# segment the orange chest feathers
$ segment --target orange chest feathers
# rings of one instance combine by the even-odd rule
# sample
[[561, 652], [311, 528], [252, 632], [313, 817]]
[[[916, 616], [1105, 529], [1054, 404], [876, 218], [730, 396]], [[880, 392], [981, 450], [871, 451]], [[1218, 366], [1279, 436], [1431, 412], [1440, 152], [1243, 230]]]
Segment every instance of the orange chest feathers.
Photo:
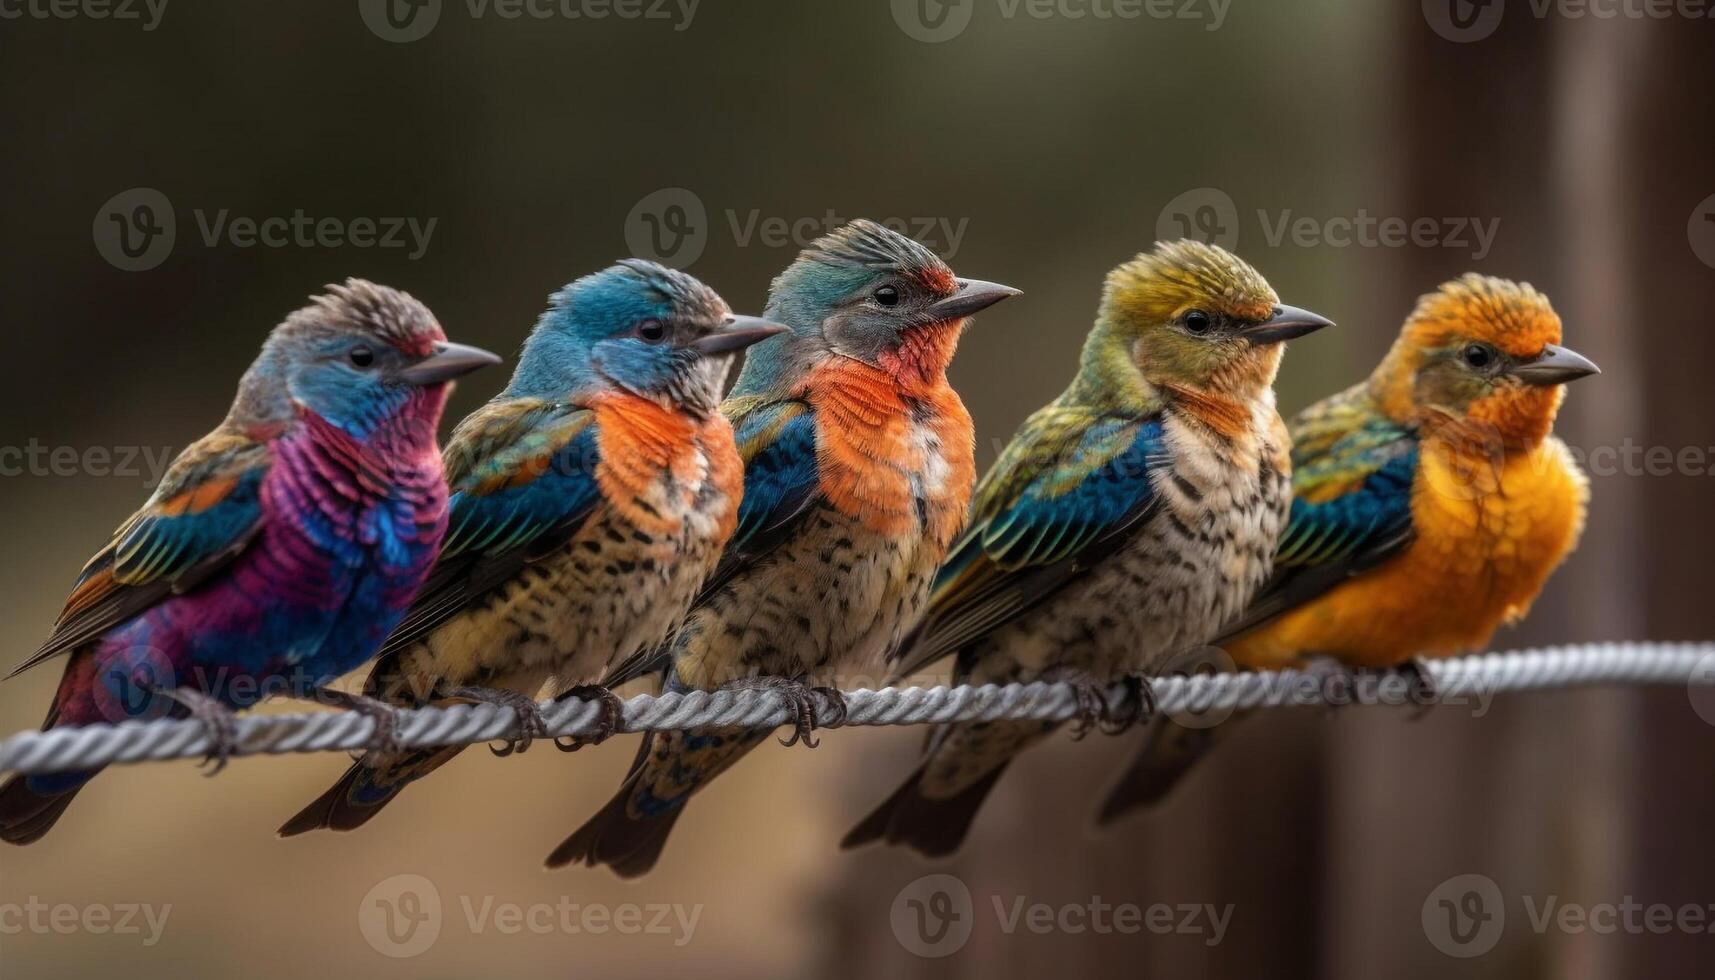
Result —
[[1486, 648], [1497, 629], [1524, 616], [1550, 575], [1574, 548], [1583, 526], [1588, 492], [1587, 481], [1560, 440], [1549, 438], [1532, 452], [1510, 455], [1502, 462], [1470, 458], [1426, 442], [1412, 494], [1412, 516], [1416, 537], [1403, 553], [1233, 643], [1233, 655], [1249, 667], [1288, 666], [1307, 655], [1326, 653], [1354, 666], [1386, 668], [1418, 655], [1447, 656]]
[[639, 530], [655, 536], [675, 536], [685, 531], [691, 521], [699, 525], [710, 519], [721, 543], [734, 533], [743, 483], [743, 469], [729, 421], [717, 413], [704, 420], [667, 408], [654, 401], [628, 394], [606, 394], [594, 402], [600, 459], [595, 472], [604, 500]]
[[804, 396], [816, 409], [821, 486], [832, 506], [880, 535], [890, 537], [922, 536], [944, 550], [962, 527], [974, 483], [974, 430], [970, 416], [954, 391], [939, 375], [902, 385], [895, 376], [856, 361], [844, 360], [820, 367], [807, 383]]

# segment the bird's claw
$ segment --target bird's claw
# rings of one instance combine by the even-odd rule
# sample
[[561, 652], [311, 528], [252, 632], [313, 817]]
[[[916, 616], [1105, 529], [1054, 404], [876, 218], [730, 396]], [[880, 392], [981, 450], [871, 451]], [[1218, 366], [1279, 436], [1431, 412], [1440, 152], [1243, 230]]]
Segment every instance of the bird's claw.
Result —
[[1119, 680], [1124, 692], [1118, 705], [1110, 708], [1105, 704], [1099, 723], [1100, 731], [1106, 735], [1119, 735], [1136, 726], [1147, 723], [1153, 719], [1158, 709], [1158, 700], [1152, 683], [1142, 676], [1127, 674]]
[[454, 689], [449, 696], [470, 702], [492, 704], [510, 709], [515, 713], [519, 731], [518, 737], [490, 747], [490, 751], [497, 757], [505, 757], [526, 751], [536, 739], [544, 736], [547, 731], [546, 722], [536, 701], [528, 696], [514, 691], [468, 686]]
[[1075, 724], [1071, 732], [1073, 740], [1081, 740], [1104, 723], [1110, 718], [1110, 710], [1106, 701], [1104, 687], [1088, 674], [1078, 671], [1061, 670], [1047, 672], [1042, 679], [1051, 683], [1065, 683], [1073, 688], [1076, 709], [1073, 719]]
[[141, 681], [139, 686], [148, 694], [165, 698], [186, 709], [189, 718], [199, 723], [210, 743], [210, 748], [199, 763], [199, 768], [206, 770], [203, 775], [211, 777], [222, 771], [237, 748], [237, 716], [232, 710], [215, 698], [193, 688], [167, 688]]
[[826, 719], [820, 722], [818, 727], [838, 727], [844, 725], [848, 717], [849, 707], [843, 692], [836, 688], [824, 686], [819, 686], [811, 688], [811, 693], [822, 696], [829, 708]]
[[559, 699], [576, 698], [587, 701], [600, 702], [601, 714], [595, 730], [589, 734], [580, 734], [556, 737], [553, 742], [561, 752], [575, 752], [587, 745], [597, 745], [607, 740], [622, 727], [624, 719], [624, 701], [607, 688], [599, 685], [578, 685], [567, 690]]
[[397, 755], [403, 748], [403, 743], [398, 733], [399, 721], [399, 709], [395, 706], [371, 697], [329, 688], [317, 688], [311, 691], [311, 698], [321, 704], [361, 714], [372, 721], [374, 730], [365, 746], [368, 753], [377, 756]]
[[724, 686], [728, 690], [772, 691], [785, 702], [792, 720], [793, 732], [779, 742], [788, 747], [799, 744], [814, 749], [821, 743], [812, 734], [817, 726], [814, 693], [825, 693], [836, 706], [835, 713], [842, 722], [845, 715], [845, 704], [840, 692], [827, 688], [811, 688], [800, 682], [779, 676], [763, 676], [738, 679]]

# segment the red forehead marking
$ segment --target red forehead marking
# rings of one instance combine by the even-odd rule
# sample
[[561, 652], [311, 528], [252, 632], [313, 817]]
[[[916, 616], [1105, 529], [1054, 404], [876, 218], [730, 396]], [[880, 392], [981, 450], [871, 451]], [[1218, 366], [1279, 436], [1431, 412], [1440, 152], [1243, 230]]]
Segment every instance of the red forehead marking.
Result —
[[916, 269], [916, 278], [929, 289], [937, 293], [950, 294], [956, 290], [957, 284], [956, 279], [950, 270], [944, 267], [928, 267]]

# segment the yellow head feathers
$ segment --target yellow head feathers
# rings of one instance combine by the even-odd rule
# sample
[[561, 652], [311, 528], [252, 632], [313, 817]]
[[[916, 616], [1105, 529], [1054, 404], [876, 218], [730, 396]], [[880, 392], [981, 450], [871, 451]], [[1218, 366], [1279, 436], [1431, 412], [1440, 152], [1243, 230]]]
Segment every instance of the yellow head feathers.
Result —
[[1106, 280], [1102, 304], [1103, 315], [1137, 323], [1166, 323], [1197, 307], [1243, 321], [1267, 320], [1279, 299], [1268, 283], [1252, 266], [1220, 247], [1191, 240], [1157, 243], [1153, 251], [1141, 254], [1111, 271]]

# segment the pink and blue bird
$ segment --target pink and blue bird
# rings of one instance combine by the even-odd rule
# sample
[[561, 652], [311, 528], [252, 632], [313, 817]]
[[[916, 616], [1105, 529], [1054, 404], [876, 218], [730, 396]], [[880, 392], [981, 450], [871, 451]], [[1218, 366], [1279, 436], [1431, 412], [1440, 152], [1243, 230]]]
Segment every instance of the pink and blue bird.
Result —
[[[176, 457], [158, 489], [85, 567], [49, 639], [15, 673], [63, 655], [69, 659], [44, 727], [79, 726], [138, 718], [193, 715], [209, 727], [220, 762], [231, 749], [232, 712], [272, 695], [307, 697], [360, 708], [365, 705], [323, 687], [369, 660], [405, 612], [432, 565], [447, 524], [447, 495], [435, 433], [452, 379], [500, 359], [484, 350], [449, 343], [431, 311], [408, 294], [353, 278], [326, 291], [275, 328], [243, 378], [226, 419]], [[0, 841], [27, 845], [47, 833], [95, 771], [12, 776], [0, 790]], [[378, 715], [377, 740], [389, 734]]]
[[[529, 337], [509, 386], [457, 427], [446, 451], [453, 514], [444, 552], [412, 610], [385, 646], [368, 682], [368, 694], [403, 705], [467, 702], [503, 704], [520, 716], [519, 750], [545, 729], [534, 696], [550, 684], [562, 694], [605, 701], [604, 738], [619, 720], [613, 694], [590, 685], [626, 657], [659, 645], [680, 622], [737, 523], [743, 471], [729, 422], [718, 410], [721, 391], [737, 352], [787, 327], [735, 314], [714, 290], [685, 273], [633, 258], [579, 279], [556, 294]], [[462, 749], [451, 747], [368, 755], [281, 829], [283, 837], [318, 829], [351, 830], [369, 821], [408, 786], [452, 760]]]
[[[735, 685], [776, 689], [794, 706], [796, 741], [810, 742], [813, 708], [808, 686], [881, 673], [883, 657], [915, 620], [928, 596], [930, 580], [963, 522], [974, 478], [972, 421], [945, 374], [969, 317], [1019, 291], [992, 283], [958, 278], [930, 249], [873, 221], [858, 220], [813, 243], [774, 281], [766, 314], [793, 330], [754, 348], [723, 411], [735, 427], [744, 468], [744, 493], [737, 531], [681, 628], [662, 654], [670, 664], [667, 686], [673, 690], [708, 690]], [[640, 875], [653, 866], [688, 799], [767, 737], [769, 729], [717, 729], [648, 735], [632, 771], [614, 799], [553, 853], [548, 864], [606, 864], [625, 877]], [[616, 683], [636, 672], [633, 663], [609, 678]]]

